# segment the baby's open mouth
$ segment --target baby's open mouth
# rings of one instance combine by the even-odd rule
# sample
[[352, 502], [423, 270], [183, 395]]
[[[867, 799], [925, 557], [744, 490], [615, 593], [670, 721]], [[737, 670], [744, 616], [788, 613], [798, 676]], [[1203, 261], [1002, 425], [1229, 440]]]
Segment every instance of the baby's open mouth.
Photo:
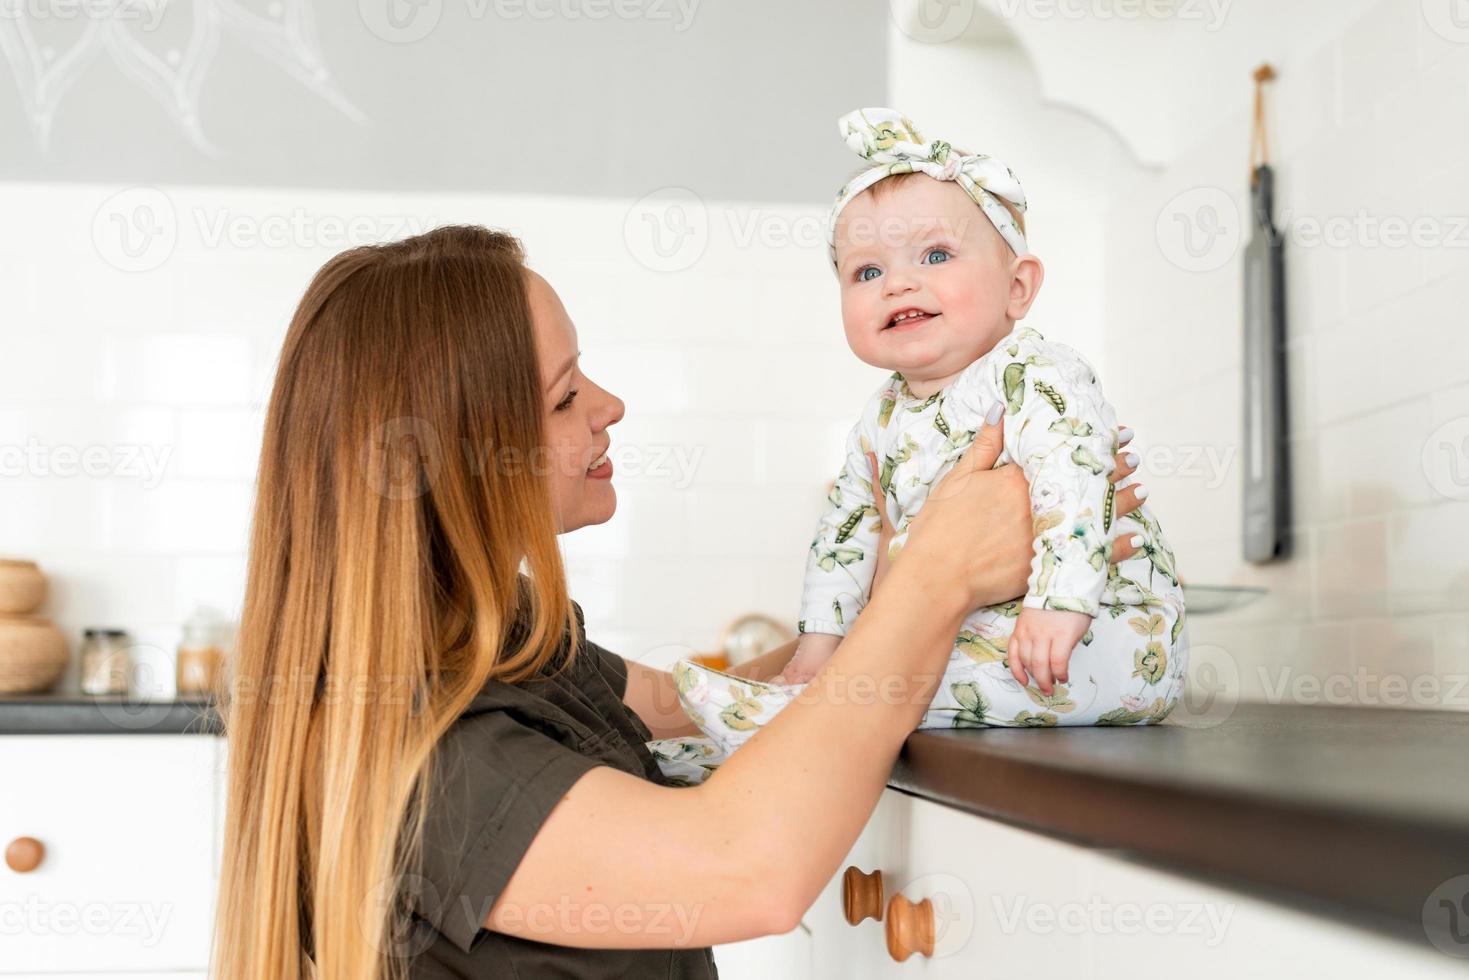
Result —
[[888, 329], [896, 327], [911, 327], [928, 321], [938, 315], [915, 308], [898, 311], [889, 321], [883, 329]]

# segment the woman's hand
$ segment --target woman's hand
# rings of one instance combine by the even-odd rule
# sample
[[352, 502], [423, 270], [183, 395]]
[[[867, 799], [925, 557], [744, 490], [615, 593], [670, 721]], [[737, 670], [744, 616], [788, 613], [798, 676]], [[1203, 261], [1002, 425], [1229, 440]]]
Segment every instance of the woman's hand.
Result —
[[[981, 429], [972, 446], [929, 495], [931, 502], [956, 474], [988, 475], [980, 488], [970, 488], [963, 475], [950, 491], [958, 493], [961, 485], [982, 495], [976, 514], [981, 520], [988, 519], [987, 535], [992, 538], [993, 550], [983, 555], [990, 568], [985, 587], [999, 591], [976, 606], [1008, 601], [1026, 592], [1033, 554], [1034, 540], [1028, 485], [1019, 466], [1009, 463], [991, 470], [1003, 446], [1003, 414], [996, 422]], [[1136, 453], [1121, 451], [1133, 440], [1133, 429], [1119, 426], [1119, 450], [1110, 479], [1114, 485], [1134, 474], [1140, 461]], [[886, 518], [880, 495], [877, 508], [880, 525], [879, 548], [872, 590], [873, 594], [890, 566], [888, 554], [893, 531]], [[1135, 511], [1142, 504], [1138, 494], [1142, 488], [1140, 483], [1115, 492], [1115, 514], [1120, 517]], [[1137, 551], [1132, 534], [1121, 538], [1114, 522], [1111, 561], [1113, 565], [1132, 557]], [[867, 455], [872, 471], [872, 486], [880, 492], [880, 467], [874, 452]], [[910, 525], [910, 540], [929, 512], [928, 503]]]

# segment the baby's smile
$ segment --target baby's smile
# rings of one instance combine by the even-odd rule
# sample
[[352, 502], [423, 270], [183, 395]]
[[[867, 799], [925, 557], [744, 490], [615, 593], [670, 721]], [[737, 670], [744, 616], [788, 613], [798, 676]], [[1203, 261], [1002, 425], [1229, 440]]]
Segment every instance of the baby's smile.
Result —
[[912, 330], [934, 319], [941, 314], [914, 307], [906, 307], [893, 314], [882, 329], [900, 331]]

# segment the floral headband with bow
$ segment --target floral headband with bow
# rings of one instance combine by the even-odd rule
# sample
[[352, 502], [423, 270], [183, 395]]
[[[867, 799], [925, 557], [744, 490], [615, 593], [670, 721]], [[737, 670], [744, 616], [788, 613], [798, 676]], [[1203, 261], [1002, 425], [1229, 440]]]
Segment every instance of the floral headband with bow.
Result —
[[912, 122], [896, 110], [878, 107], [855, 110], [838, 119], [838, 128], [850, 149], [875, 165], [852, 179], [839, 192], [828, 222], [828, 243], [835, 262], [835, 232], [838, 215], [854, 197], [888, 176], [918, 171], [939, 180], [955, 181], [979, 207], [1018, 257], [1028, 253], [1025, 237], [1012, 215], [1000, 199], [1010, 202], [1022, 215], [1027, 209], [1025, 194], [1017, 176], [999, 160], [984, 154], [967, 154], [938, 139], [927, 143]]

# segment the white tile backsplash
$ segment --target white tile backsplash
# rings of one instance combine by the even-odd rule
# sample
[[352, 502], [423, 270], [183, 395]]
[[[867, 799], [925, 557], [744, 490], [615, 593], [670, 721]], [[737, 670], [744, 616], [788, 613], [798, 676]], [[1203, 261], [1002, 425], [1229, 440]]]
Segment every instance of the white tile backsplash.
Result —
[[[1226, 657], [1246, 698], [1321, 700], [1330, 681], [1353, 702], [1387, 704], [1379, 679], [1396, 674], [1420, 684], [1408, 707], [1469, 709], [1469, 689], [1452, 694], [1452, 678], [1469, 674], [1469, 398], [1469, 184], [1469, 43], [1449, 43], [1425, 25], [1421, 4], [1382, 0], [1344, 30], [1300, 39], [1269, 92], [1279, 222], [1286, 230], [1294, 555], [1287, 561], [1259, 567], [1242, 561], [1239, 538], [1240, 483], [1237, 468], [1217, 487], [1145, 467], [1144, 481], [1158, 488], [1151, 502], [1174, 542], [1184, 579], [1195, 584], [1264, 584], [1271, 595], [1235, 613], [1191, 619], [1192, 641]], [[1107, 221], [1107, 336], [1113, 364], [1124, 367], [1120, 401], [1142, 447], [1198, 442], [1224, 452], [1240, 444], [1242, 269], [1238, 253], [1216, 271], [1191, 273], [1169, 264], [1150, 239], [1151, 220], [1182, 188], [1214, 186], [1244, 206], [1249, 199], [1242, 159], [1249, 130], [1227, 119], [1198, 147], [1120, 195]]]

